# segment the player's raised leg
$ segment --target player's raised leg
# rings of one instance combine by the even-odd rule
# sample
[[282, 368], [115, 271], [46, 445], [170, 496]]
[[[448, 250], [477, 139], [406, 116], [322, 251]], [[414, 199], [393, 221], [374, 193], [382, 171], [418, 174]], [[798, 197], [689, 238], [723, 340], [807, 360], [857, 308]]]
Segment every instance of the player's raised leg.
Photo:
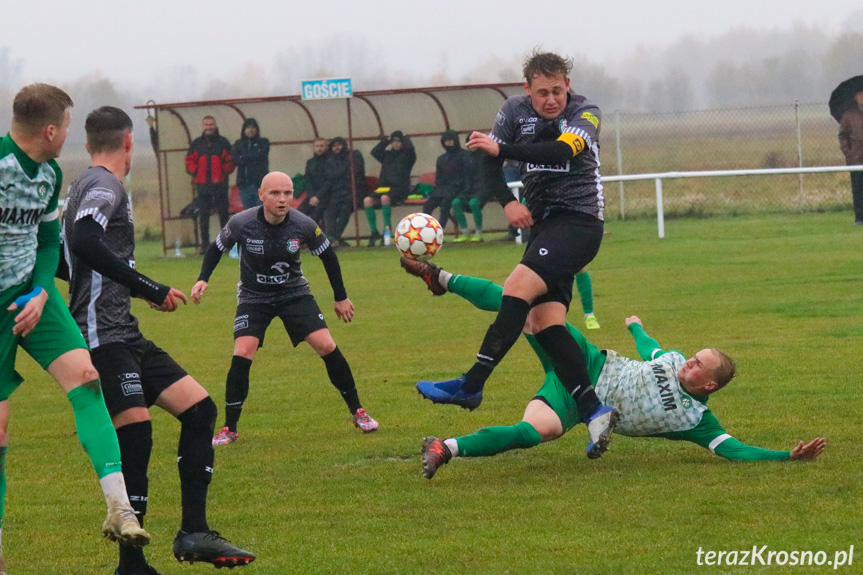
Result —
[[73, 409], [78, 437], [88, 455], [100, 481], [109, 511], [102, 527], [104, 535], [111, 540], [137, 546], [146, 545], [150, 540], [149, 534], [141, 528], [128, 497], [122, 470], [119, 443], [105, 404], [98, 375], [90, 360], [89, 353], [84, 349], [75, 349], [60, 356], [48, 366], [48, 371], [66, 392]]

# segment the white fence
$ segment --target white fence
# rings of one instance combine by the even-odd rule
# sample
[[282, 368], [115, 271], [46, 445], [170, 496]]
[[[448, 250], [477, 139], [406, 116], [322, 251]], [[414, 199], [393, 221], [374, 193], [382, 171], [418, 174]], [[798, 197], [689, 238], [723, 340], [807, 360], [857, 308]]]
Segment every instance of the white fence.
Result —
[[[668, 179], [741, 176], [792, 175], [799, 174], [801, 178], [803, 174], [819, 173], [863, 171], [863, 165], [855, 166], [832, 166], [810, 167], [763, 169], [722, 170], [704, 171], [688, 171], [607, 176], [602, 177], [603, 183], [633, 181], [655, 180], [658, 237], [662, 240], [665, 236], [665, 224], [662, 185], [663, 180]], [[515, 196], [519, 198], [523, 185], [521, 181], [508, 183]], [[625, 199], [621, 188], [621, 213]], [[519, 234], [518, 240], [520, 244], [521, 239]]]

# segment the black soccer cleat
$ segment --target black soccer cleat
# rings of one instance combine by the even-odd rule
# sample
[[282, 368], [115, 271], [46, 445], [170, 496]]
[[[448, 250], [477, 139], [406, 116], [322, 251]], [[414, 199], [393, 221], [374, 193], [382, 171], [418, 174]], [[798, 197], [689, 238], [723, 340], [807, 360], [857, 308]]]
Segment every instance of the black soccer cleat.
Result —
[[402, 256], [400, 259], [400, 265], [408, 273], [422, 279], [426, 284], [434, 296], [444, 295], [447, 291], [446, 287], [441, 283], [439, 278], [440, 268], [433, 264], [427, 262], [415, 260]]
[[216, 531], [211, 531], [188, 533], [181, 530], [177, 534], [173, 546], [174, 557], [179, 561], [192, 563], [199, 562], [208, 562], [218, 568], [227, 567], [246, 566], [257, 558], [253, 553], [238, 548], [225, 539]]

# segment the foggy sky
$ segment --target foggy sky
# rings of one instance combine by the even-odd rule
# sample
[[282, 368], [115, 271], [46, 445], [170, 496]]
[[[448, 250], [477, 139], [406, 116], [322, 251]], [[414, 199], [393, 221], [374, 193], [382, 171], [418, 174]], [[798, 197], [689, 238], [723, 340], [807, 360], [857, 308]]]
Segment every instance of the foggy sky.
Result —
[[[849, 29], [863, 30], [863, 14], [859, 0], [820, 0], [817, 5], [808, 0], [630, 0], [517, 2], [510, 0], [415, 1], [376, 0], [370, 3], [347, 0], [294, 1], [152, 0], [131, 3], [104, 0], [5, 2], [0, 28], [0, 47], [7, 47], [24, 83], [36, 81], [63, 82], [93, 73], [130, 87], [145, 85], [166, 71], [191, 68], [203, 78], [216, 79], [237, 75], [251, 64], [271, 74], [278, 54], [298, 54], [310, 46], [341, 37], [353, 38], [371, 48], [383, 61], [373, 65], [428, 76], [438, 70], [457, 77], [495, 56], [505, 58], [522, 55], [536, 45], [571, 55], [581, 55], [598, 64], [609, 66], [642, 50], [660, 49], [687, 35], [697, 38], [718, 36], [732, 29], [771, 30], [803, 25], [838, 34]], [[351, 70], [334, 70], [337, 75], [351, 76]]]

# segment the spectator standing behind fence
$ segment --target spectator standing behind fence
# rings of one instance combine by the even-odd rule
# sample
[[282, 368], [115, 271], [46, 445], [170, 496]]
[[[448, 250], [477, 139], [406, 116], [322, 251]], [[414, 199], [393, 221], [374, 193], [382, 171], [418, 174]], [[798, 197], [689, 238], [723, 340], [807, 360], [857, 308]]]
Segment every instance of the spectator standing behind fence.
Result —
[[[340, 136], [331, 140], [329, 146], [329, 152], [326, 156], [325, 186], [323, 194], [327, 203], [324, 213], [324, 228], [331, 241], [340, 247], [347, 247], [348, 243], [342, 238], [343, 234], [354, 208], [350, 166], [350, 156], [346, 140]], [[358, 150], [353, 150], [354, 179], [357, 189], [357, 199], [363, 198], [367, 191], [364, 162], [362, 155]]]
[[[452, 202], [452, 210], [459, 227], [460, 235], [452, 240], [456, 243], [470, 241], [483, 242], [482, 233], [483, 222], [482, 209], [484, 204], [482, 182], [479, 176], [478, 157], [470, 150], [467, 154], [467, 169], [466, 184]], [[475, 234], [471, 236], [465, 212], [473, 213], [475, 228]]]
[[316, 138], [313, 143], [313, 156], [306, 163], [304, 176], [305, 182], [305, 189], [308, 195], [308, 199], [300, 209], [304, 213], [321, 225], [327, 204], [326, 199], [326, 167], [328, 147], [328, 141], [323, 138]]
[[226, 138], [220, 135], [216, 120], [211, 116], [205, 116], [202, 120], [203, 133], [191, 143], [185, 160], [187, 169], [193, 175], [196, 188], [196, 200], [199, 210], [200, 232], [201, 245], [198, 252], [204, 254], [210, 242], [209, 224], [210, 216], [213, 210], [218, 213], [221, 227], [225, 226], [229, 218], [228, 203], [228, 177], [235, 169], [231, 153], [231, 144]]
[[[846, 159], [846, 165], [863, 165], [863, 90], [854, 95], [854, 104], [841, 116], [839, 136], [840, 148]], [[853, 203], [855, 215], [855, 225], [863, 225], [863, 172], [850, 172]]]
[[255, 118], [247, 118], [243, 123], [240, 139], [235, 142], [231, 153], [232, 158], [237, 170], [236, 182], [239, 189], [243, 210], [261, 205], [258, 193], [262, 179], [269, 171], [269, 163], [268, 159], [270, 146], [269, 140], [261, 136], [259, 126]]
[[432, 214], [433, 210], [440, 206], [440, 213], [439, 222], [444, 229], [449, 221], [451, 204], [454, 198], [463, 193], [468, 184], [470, 161], [470, 153], [460, 147], [458, 133], [452, 130], [446, 130], [441, 137], [441, 144], [445, 152], [437, 158], [435, 176], [435, 187], [428, 197], [423, 207], [423, 213]]
[[388, 228], [392, 231], [391, 210], [391, 205], [399, 205], [407, 196], [410, 189], [410, 177], [412, 168], [416, 161], [416, 152], [409, 138], [400, 131], [394, 131], [389, 138], [382, 138], [378, 144], [371, 150], [371, 155], [381, 163], [379, 186], [375, 191], [364, 199], [364, 205], [370, 228], [369, 247], [374, 246], [382, 237], [377, 227], [375, 211], [376, 207], [381, 206], [384, 229]]

